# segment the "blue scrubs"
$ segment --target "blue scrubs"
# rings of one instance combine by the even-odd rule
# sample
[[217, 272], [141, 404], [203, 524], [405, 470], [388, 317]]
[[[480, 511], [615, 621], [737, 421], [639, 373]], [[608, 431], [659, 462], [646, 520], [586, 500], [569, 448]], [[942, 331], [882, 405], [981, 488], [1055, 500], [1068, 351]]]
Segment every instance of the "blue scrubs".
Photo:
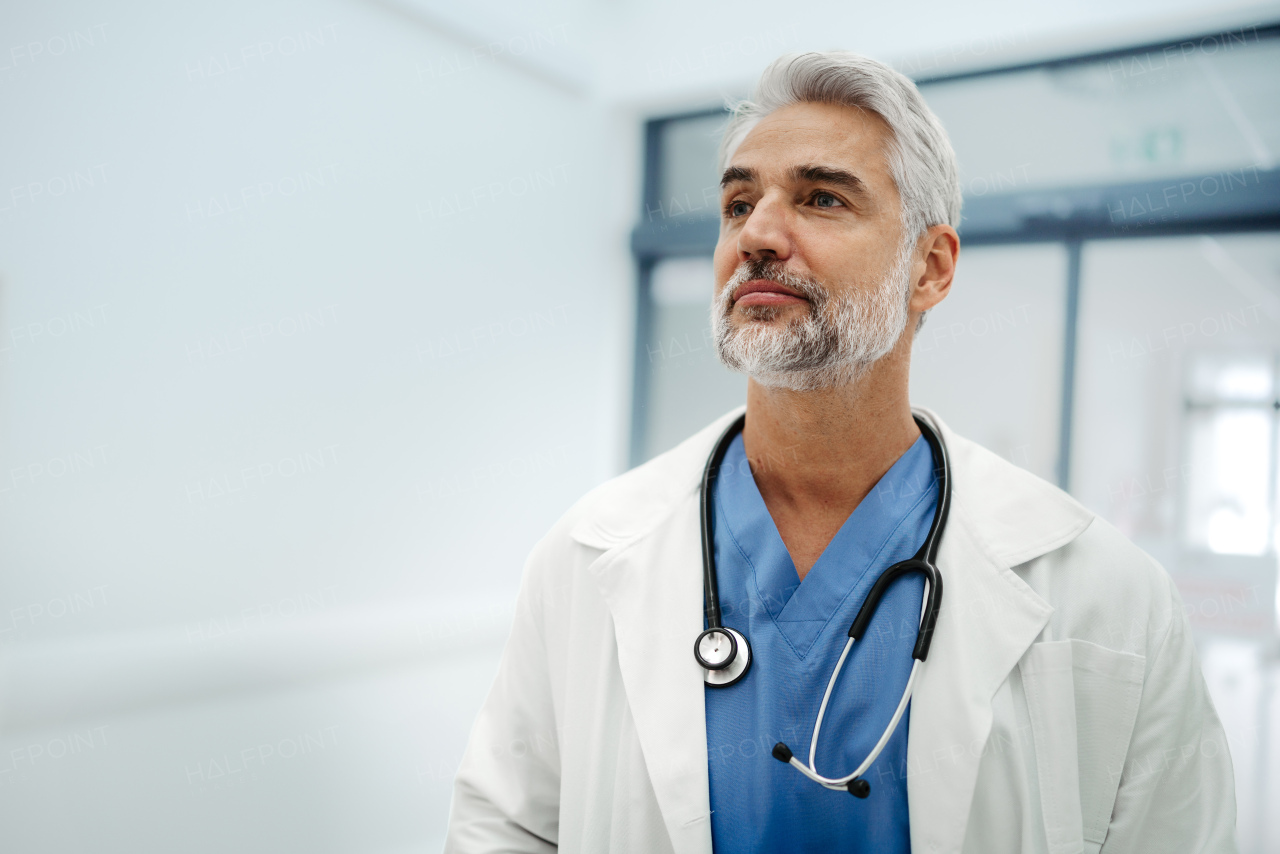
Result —
[[[724, 624], [742, 632], [752, 645], [754, 659], [747, 676], [729, 688], [705, 688], [712, 835], [716, 852], [910, 852], [906, 782], [907, 712], [879, 758], [863, 776], [872, 786], [867, 800], [824, 788], [769, 755], [774, 743], [784, 740], [801, 761], [807, 763], [812, 729], [826, 686], [845, 643], [849, 626], [877, 577], [892, 564], [914, 556], [927, 536], [938, 494], [930, 448], [923, 436], [895, 463], [849, 517], [802, 582], [752, 477], [740, 433], [729, 447], [713, 488], [715, 557]], [[923, 576], [913, 573], [896, 579], [880, 602], [867, 635], [854, 644], [829, 701], [816, 754], [817, 771], [828, 778], [848, 775], [865, 759], [891, 718], [908, 681], [924, 589]]]

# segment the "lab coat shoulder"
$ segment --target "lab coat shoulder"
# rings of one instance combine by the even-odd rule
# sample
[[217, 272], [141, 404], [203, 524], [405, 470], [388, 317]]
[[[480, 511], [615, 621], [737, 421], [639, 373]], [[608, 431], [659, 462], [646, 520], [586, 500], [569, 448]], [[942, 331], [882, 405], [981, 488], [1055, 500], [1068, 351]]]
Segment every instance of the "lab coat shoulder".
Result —
[[740, 406], [718, 418], [671, 449], [632, 469], [607, 481], [589, 492], [568, 511], [558, 527], [574, 541], [602, 550], [612, 548], [653, 529], [687, 496], [698, 489], [706, 458], [716, 440], [746, 408]]
[[552, 635], [574, 615], [572, 590], [578, 585], [591, 582], [589, 568], [603, 553], [618, 548], [657, 527], [679, 502], [699, 487], [702, 464], [713, 442], [744, 407], [725, 415], [671, 449], [594, 487], [573, 504], [532, 549], [522, 575], [521, 596], [537, 609], [539, 623], [551, 627]]
[[636, 467], [603, 482], [586, 493], [567, 510], [532, 549], [523, 570], [520, 595], [536, 613], [538, 625], [550, 628], [553, 636], [573, 616], [574, 588], [582, 583], [594, 584], [589, 575], [590, 566], [605, 552], [621, 546], [658, 526], [677, 503], [698, 487], [701, 462], [710, 444], [742, 408], [721, 418], [673, 448]]
[[1013, 569], [1055, 609], [1041, 640], [1081, 639], [1118, 651], [1146, 656], [1159, 647], [1176, 620], [1182, 619], [1180, 600], [1171, 578], [1161, 565], [1103, 518], [1094, 517], [1085, 530], [1064, 546]]
[[698, 487], [702, 464], [716, 438], [746, 407], [740, 407], [724, 415], [671, 449], [638, 466], [603, 482], [586, 493], [563, 514], [531, 551], [522, 582], [525, 587], [562, 584], [575, 573], [579, 573], [602, 552], [618, 546], [658, 525], [680, 500]]
[[946, 442], [953, 472], [953, 501], [965, 514], [965, 523], [1002, 564], [1014, 566], [1058, 548], [1073, 540], [1087, 530], [1095, 515], [1064, 491], [1026, 470], [1014, 465], [976, 442], [956, 433], [930, 410], [918, 409], [933, 420]]
[[1009, 567], [1033, 594], [1053, 609], [1039, 641], [1080, 638], [1109, 648], [1143, 655], [1166, 634], [1175, 616], [1177, 592], [1168, 574], [1158, 563], [1115, 528], [1058, 487], [1004, 459], [976, 443], [944, 428], [955, 474], [954, 499], [967, 528], [999, 563]]

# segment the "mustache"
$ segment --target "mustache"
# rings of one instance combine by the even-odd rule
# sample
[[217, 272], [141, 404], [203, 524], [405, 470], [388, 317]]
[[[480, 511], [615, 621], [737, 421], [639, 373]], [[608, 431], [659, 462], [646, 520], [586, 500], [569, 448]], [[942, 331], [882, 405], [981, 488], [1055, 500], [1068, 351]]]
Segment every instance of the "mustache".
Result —
[[830, 297], [829, 292], [821, 282], [815, 278], [795, 273], [787, 268], [785, 262], [774, 260], [749, 260], [741, 263], [726, 284], [724, 295], [728, 301], [736, 300], [738, 289], [748, 281], [762, 279], [776, 282], [799, 293], [811, 302], [815, 308], [821, 307]]

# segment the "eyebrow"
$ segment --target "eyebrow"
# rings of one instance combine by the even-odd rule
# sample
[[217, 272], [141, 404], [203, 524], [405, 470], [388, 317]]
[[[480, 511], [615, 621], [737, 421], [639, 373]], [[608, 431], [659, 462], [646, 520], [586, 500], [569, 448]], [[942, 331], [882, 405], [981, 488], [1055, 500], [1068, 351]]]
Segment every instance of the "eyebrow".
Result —
[[755, 183], [757, 180], [757, 172], [753, 169], [735, 166], [731, 166], [724, 171], [720, 183], [722, 189], [732, 183], [742, 182], [743, 183]]
[[[856, 196], [865, 196], [869, 194], [865, 183], [856, 174], [839, 168], [817, 165], [797, 165], [790, 170], [790, 176], [793, 181], [811, 183], [823, 183], [842, 188]], [[756, 170], [745, 167], [731, 166], [724, 171], [720, 184], [722, 189], [733, 183], [757, 183], [759, 179]]]
[[865, 184], [857, 175], [842, 169], [816, 165], [803, 165], [794, 167], [791, 171], [791, 178], [799, 182], [822, 183], [840, 187], [855, 195], [864, 196], [868, 194], [868, 190]]

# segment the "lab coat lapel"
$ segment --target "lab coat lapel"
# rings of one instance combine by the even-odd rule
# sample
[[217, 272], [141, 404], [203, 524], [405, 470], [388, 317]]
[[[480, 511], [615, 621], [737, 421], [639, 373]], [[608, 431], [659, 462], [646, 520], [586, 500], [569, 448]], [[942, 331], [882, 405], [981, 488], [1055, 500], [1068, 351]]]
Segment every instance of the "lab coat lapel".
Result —
[[912, 850], [937, 854], [961, 851], [980, 761], [992, 721], [992, 702], [995, 692], [1049, 620], [1052, 609], [982, 546], [961, 503], [952, 506], [948, 529], [940, 548], [938, 565], [944, 579], [943, 602], [929, 652], [914, 689], [909, 724], [907, 774]]
[[737, 407], [668, 452], [628, 474], [635, 479], [625, 486], [615, 480], [616, 495], [601, 496], [596, 512], [580, 520], [570, 532], [575, 541], [604, 552], [589, 568], [612, 616], [621, 675], [652, 786], [676, 854], [711, 854], [711, 841], [703, 673], [693, 658], [693, 643], [704, 626], [699, 491], [702, 469], [717, 438], [746, 407]]
[[590, 567], [613, 617], [621, 673], [651, 782], [676, 854], [711, 854], [703, 674], [693, 658], [693, 642], [702, 628], [701, 547], [697, 490], [679, 502], [670, 515], [647, 534], [607, 552]]
[[1069, 543], [1088, 526], [1094, 516], [1064, 493], [954, 433], [929, 410], [917, 410], [939, 426], [951, 459], [953, 503], [936, 562], [943, 577], [943, 600], [929, 652], [914, 689], [909, 722], [907, 779], [913, 850], [935, 854], [959, 852], [963, 845], [979, 767], [993, 720], [992, 701], [998, 689], [1047, 624], [1053, 610], [1011, 567]]

